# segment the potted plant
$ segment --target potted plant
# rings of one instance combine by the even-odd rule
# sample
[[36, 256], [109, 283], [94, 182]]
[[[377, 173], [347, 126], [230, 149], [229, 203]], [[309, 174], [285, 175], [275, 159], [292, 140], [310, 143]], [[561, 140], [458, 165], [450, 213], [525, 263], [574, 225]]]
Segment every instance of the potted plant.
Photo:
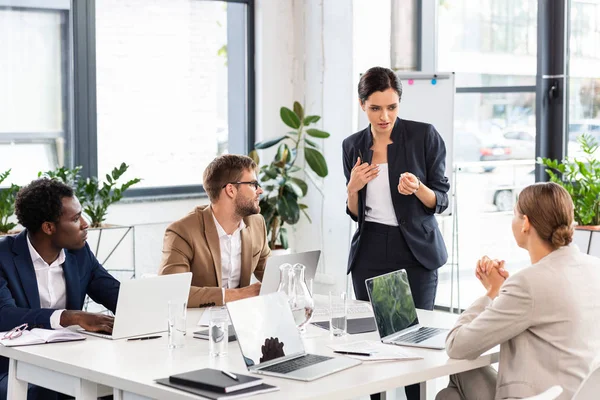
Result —
[[[288, 249], [288, 233], [285, 224], [292, 225], [299, 221], [301, 211], [311, 221], [307, 210], [308, 206], [300, 201], [308, 193], [308, 184], [303, 178], [313, 179], [312, 173], [322, 178], [327, 176], [328, 172], [327, 162], [320, 150], [320, 145], [308, 137], [322, 139], [329, 138], [330, 134], [321, 130], [309, 127], [320, 120], [320, 116], [314, 115], [305, 115], [304, 109], [298, 102], [294, 102], [292, 110], [286, 107], [280, 107], [280, 117], [284, 124], [294, 130], [276, 138], [256, 143], [255, 149], [249, 154], [259, 166], [260, 160], [256, 150], [268, 149], [278, 144], [276, 154], [270, 163], [260, 167], [258, 178], [263, 187], [264, 193], [260, 201], [261, 213], [265, 219], [270, 249], [282, 248]], [[297, 162], [300, 155], [305, 163]], [[305, 173], [302, 178], [298, 176], [299, 171]]]
[[[0, 235], [7, 234], [18, 224], [9, 221], [9, 218], [15, 213], [15, 201], [16, 195], [20, 188], [18, 185], [12, 184], [10, 186], [4, 189], [0, 190]], [[10, 169], [0, 174], [0, 185], [11, 174], [11, 169]]]
[[578, 137], [584, 157], [567, 157], [561, 162], [547, 158], [538, 158], [538, 163], [544, 165], [551, 181], [559, 184], [565, 188], [570, 194], [574, 204], [574, 217], [577, 224], [576, 229], [595, 230], [600, 230], [600, 162], [595, 154], [599, 148], [598, 142], [590, 135], [584, 134]]
[[106, 181], [100, 182], [97, 177], [93, 177], [85, 179], [81, 179], [80, 173], [82, 166], [77, 166], [72, 169], [62, 167], [52, 171], [43, 172], [38, 173], [38, 177], [43, 176], [53, 179], [57, 179], [71, 186], [74, 190], [81, 203], [85, 213], [90, 218], [90, 226], [93, 228], [98, 228], [102, 226], [106, 218], [108, 207], [122, 199], [124, 192], [132, 186], [140, 182], [141, 178], [135, 178], [130, 180], [118, 187], [117, 182], [127, 170], [130, 167], [123, 162], [119, 167], [115, 167], [110, 174], [106, 174]]

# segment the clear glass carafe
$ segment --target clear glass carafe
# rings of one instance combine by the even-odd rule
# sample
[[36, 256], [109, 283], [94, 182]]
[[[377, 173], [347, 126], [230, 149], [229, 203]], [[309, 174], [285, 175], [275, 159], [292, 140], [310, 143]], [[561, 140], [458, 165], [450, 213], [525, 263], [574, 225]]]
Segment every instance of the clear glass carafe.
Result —
[[301, 264], [292, 265], [287, 263], [280, 266], [280, 281], [278, 291], [286, 294], [297, 326], [300, 332], [304, 332], [308, 323], [312, 316], [314, 308], [314, 301], [305, 281], [305, 266]]

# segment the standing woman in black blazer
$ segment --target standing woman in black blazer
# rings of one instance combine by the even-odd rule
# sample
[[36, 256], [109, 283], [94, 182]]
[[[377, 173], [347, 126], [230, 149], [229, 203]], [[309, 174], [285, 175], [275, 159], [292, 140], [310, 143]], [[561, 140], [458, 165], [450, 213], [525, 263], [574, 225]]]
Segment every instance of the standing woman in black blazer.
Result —
[[[445, 172], [446, 149], [442, 138], [432, 125], [398, 118], [402, 89], [402, 83], [392, 70], [375, 66], [362, 75], [358, 87], [360, 104], [371, 125], [343, 140], [343, 161], [347, 187], [347, 214], [359, 224], [351, 244], [347, 272], [351, 272], [356, 299], [369, 300], [364, 281], [369, 278], [401, 269], [406, 270], [416, 308], [433, 310], [438, 280], [437, 269], [447, 262], [447, 251], [434, 214], [443, 212], [448, 206], [448, 196], [449, 184]], [[407, 389], [408, 399], [418, 398], [418, 385], [413, 385], [416, 391], [414, 395]]]
[[397, 118], [402, 94], [402, 84], [393, 71], [386, 68], [374, 67], [362, 75], [358, 87], [359, 102], [370, 122], [369, 126], [345, 139], [343, 143], [343, 155], [344, 169], [347, 185], [347, 212], [353, 220], [358, 222], [358, 229], [353, 237], [348, 264], [348, 273], [352, 272], [354, 288], [357, 299], [368, 300], [364, 279], [401, 269], [406, 270], [417, 309], [433, 309], [437, 284], [437, 269], [447, 261], [447, 251], [433, 213], [440, 213], [447, 209], [449, 184], [444, 174], [446, 151], [443, 139], [431, 124]]

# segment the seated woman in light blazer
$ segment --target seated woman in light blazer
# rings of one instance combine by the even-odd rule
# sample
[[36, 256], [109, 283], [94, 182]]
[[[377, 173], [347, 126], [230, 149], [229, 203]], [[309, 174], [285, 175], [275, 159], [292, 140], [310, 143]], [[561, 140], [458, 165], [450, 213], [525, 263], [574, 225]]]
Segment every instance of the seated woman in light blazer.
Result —
[[478, 261], [476, 275], [487, 291], [487, 295], [474, 302], [462, 315], [447, 337], [446, 347], [449, 357], [473, 359], [500, 343], [500, 359], [498, 373], [487, 367], [451, 376], [449, 387], [439, 392], [435, 400], [462, 399], [500, 399], [528, 397], [538, 394], [555, 385], [560, 385], [564, 390], [559, 399], [571, 399], [581, 383], [591, 370], [592, 364], [600, 352], [600, 259], [584, 254], [575, 246], [568, 246], [573, 236], [573, 203], [567, 191], [556, 183], [539, 183], [527, 187], [522, 191], [515, 207], [512, 230], [518, 246], [528, 250], [532, 265], [508, 278], [503, 262], [485, 257]]

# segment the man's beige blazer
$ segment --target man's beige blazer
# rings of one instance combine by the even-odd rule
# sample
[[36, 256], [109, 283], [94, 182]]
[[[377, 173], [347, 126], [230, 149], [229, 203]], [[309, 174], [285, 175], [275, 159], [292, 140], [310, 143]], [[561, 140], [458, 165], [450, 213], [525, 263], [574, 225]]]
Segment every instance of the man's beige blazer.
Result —
[[[223, 304], [221, 256], [220, 244], [216, 226], [213, 217], [211, 206], [200, 206], [185, 217], [171, 224], [166, 230], [164, 238], [162, 262], [159, 271], [159, 275], [189, 272], [193, 272], [192, 281], [188, 301], [188, 307], [206, 307]], [[256, 214], [244, 218], [245, 228], [241, 230], [241, 266], [240, 287], [249, 286], [252, 273], [261, 281], [263, 276], [266, 261], [271, 252], [268, 244], [265, 223], [262, 215]]]
[[571, 399], [584, 378], [589, 374], [595, 359], [600, 353], [600, 259], [582, 253], [574, 246], [568, 246], [554, 251], [535, 264], [513, 275], [505, 281], [497, 298], [493, 301], [487, 296], [480, 298], [463, 313], [447, 337], [446, 346], [449, 357], [472, 359], [500, 343], [500, 359], [495, 399], [521, 398], [536, 395], [555, 385], [560, 385], [564, 390], [559, 400]]

